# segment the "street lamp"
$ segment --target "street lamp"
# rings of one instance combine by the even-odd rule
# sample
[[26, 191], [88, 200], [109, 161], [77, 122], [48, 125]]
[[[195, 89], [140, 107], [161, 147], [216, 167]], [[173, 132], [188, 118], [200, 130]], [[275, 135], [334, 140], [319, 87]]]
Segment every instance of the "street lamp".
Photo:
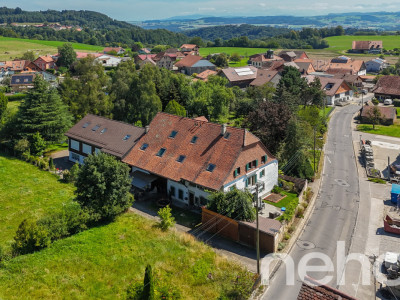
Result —
[[257, 182], [255, 186], [255, 192], [254, 199], [256, 207], [256, 241], [257, 261], [257, 274], [260, 275], [260, 256], [259, 237], [259, 208], [261, 205], [259, 194], [260, 192], [264, 190], [265, 186], [265, 182]]

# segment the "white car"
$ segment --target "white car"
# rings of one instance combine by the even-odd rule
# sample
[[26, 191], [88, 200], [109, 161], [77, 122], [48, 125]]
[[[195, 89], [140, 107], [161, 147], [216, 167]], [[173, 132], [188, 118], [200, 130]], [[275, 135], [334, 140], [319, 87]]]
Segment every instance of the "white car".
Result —
[[384, 105], [391, 105], [392, 104], [392, 100], [390, 99], [385, 99], [384, 101]]

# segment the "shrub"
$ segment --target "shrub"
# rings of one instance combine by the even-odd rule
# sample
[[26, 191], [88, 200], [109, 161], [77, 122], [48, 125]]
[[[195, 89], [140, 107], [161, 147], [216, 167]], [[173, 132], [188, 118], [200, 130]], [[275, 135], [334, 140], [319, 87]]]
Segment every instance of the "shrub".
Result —
[[19, 93], [20, 94], [16, 94], [7, 96], [8, 101], [16, 101], [25, 99], [27, 96], [27, 94]]
[[33, 155], [37, 156], [41, 156], [46, 148], [46, 143], [38, 131], [32, 137], [30, 145], [30, 150]]
[[42, 170], [47, 170], [49, 168], [48, 163], [48, 161], [47, 160], [43, 158], [39, 158], [38, 164], [39, 168], [44, 169]]
[[306, 209], [308, 207], [308, 203], [306, 202], [302, 202], [302, 204], [301, 204], [304, 209]]
[[49, 170], [54, 170], [55, 168], [54, 161], [52, 157], [49, 158], [49, 164], [48, 162], [49, 166]]
[[290, 233], [294, 232], [295, 228], [294, 224], [293, 226], [292, 224], [288, 229], [288, 233], [292, 234]]
[[39, 226], [35, 221], [29, 221], [25, 218], [20, 224], [17, 230], [12, 246], [12, 250], [14, 255], [18, 255], [32, 253], [46, 247], [50, 244], [50, 239], [47, 230], [43, 226]]
[[161, 220], [160, 219], [159, 227], [164, 231], [168, 230], [169, 228], [174, 226], [175, 222], [175, 220], [171, 213], [171, 209], [168, 204], [168, 206], [165, 207], [160, 209], [158, 212], [158, 216], [159, 216]]
[[378, 105], [379, 104], [379, 100], [375, 98], [374, 99], [373, 97], [372, 102], [374, 105]]
[[278, 251], [282, 251], [286, 246], [286, 243], [284, 242], [280, 242], [278, 245]]
[[301, 206], [299, 206], [296, 213], [296, 217], [301, 218], [305, 217], [304, 216], [303, 213], [304, 215], [304, 208]]
[[23, 153], [28, 151], [28, 153], [30, 149], [30, 145], [28, 140], [24, 138], [22, 139], [17, 141], [15, 145], [14, 144], [14, 149], [15, 153], [17, 156], [21, 156], [22, 154]]
[[232, 282], [232, 286], [229, 290], [225, 291], [223, 296], [227, 297], [230, 299], [235, 299], [242, 300], [249, 299], [250, 295], [252, 294], [254, 282], [254, 278], [252, 274], [248, 272], [242, 272], [236, 276], [236, 279]]
[[136, 282], [134, 283], [133, 283], [128, 286], [126, 299], [129, 300], [142, 300], [143, 288], [143, 283], [141, 282]]
[[283, 190], [282, 188], [276, 185], [277, 186], [274, 186], [272, 190], [271, 191], [271, 192], [276, 194], [280, 194]]
[[400, 107], [400, 99], [394, 99], [393, 102], [394, 107]]
[[284, 235], [284, 240], [289, 240], [291, 236], [290, 234], [286, 232]]

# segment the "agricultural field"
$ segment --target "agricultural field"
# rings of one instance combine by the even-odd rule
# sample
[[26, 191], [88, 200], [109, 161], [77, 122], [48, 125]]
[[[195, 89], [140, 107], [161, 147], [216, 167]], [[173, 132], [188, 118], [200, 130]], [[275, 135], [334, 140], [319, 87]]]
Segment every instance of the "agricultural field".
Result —
[[[163, 285], [178, 289], [184, 299], [217, 299], [223, 291], [231, 290], [237, 287], [235, 283], [237, 276], [246, 283], [246, 287], [251, 286], [252, 275], [236, 263], [231, 262], [215, 253], [210, 247], [197, 241], [193, 236], [173, 230], [163, 232], [155, 226], [153, 221], [132, 213], [125, 213], [111, 223], [93, 228], [67, 238], [55, 242], [47, 248], [33, 254], [23, 255], [2, 262], [0, 270], [0, 299], [125, 299], [126, 290], [130, 283], [137, 281], [143, 281], [144, 271], [147, 264], [152, 264], [156, 280]], [[63, 204], [72, 200], [74, 188], [71, 184], [62, 184], [50, 173], [39, 170], [35, 166], [0, 154], [0, 233], [0, 246], [8, 246], [20, 222], [25, 218], [36, 218], [60, 208]]]
[[[62, 45], [66, 42], [56, 41], [50, 41], [36, 40], [2, 37], [0, 35], [0, 60], [10, 60], [22, 55], [25, 51], [33, 51], [37, 56], [51, 54], [55, 54], [57, 51], [57, 47]], [[104, 48], [101, 46], [96, 46], [77, 43], [72, 43], [73, 48], [77, 51], [84, 51], [93, 52], [100, 51]]]
[[72, 201], [74, 189], [73, 185], [61, 184], [53, 174], [38, 169], [37, 167], [17, 159], [0, 154], [0, 233], [0, 246], [4, 246], [9, 247], [15, 233], [21, 221], [26, 218], [37, 218], [47, 213], [61, 208], [63, 204]]
[[337, 36], [325, 38], [328, 42], [330, 46], [327, 50], [342, 51], [346, 51], [352, 47], [352, 41], [357, 40], [355, 41], [365, 40], [363, 41], [374, 40], [383, 40], [383, 48], [390, 50], [396, 48], [400, 48], [400, 36], [391, 36]]

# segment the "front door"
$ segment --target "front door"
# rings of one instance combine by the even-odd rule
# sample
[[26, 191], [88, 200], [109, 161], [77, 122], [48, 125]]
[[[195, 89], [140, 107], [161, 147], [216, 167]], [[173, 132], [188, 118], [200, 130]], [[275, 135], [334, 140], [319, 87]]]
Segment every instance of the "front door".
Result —
[[194, 201], [195, 197], [194, 193], [189, 191], [189, 204], [190, 206], [194, 206]]

